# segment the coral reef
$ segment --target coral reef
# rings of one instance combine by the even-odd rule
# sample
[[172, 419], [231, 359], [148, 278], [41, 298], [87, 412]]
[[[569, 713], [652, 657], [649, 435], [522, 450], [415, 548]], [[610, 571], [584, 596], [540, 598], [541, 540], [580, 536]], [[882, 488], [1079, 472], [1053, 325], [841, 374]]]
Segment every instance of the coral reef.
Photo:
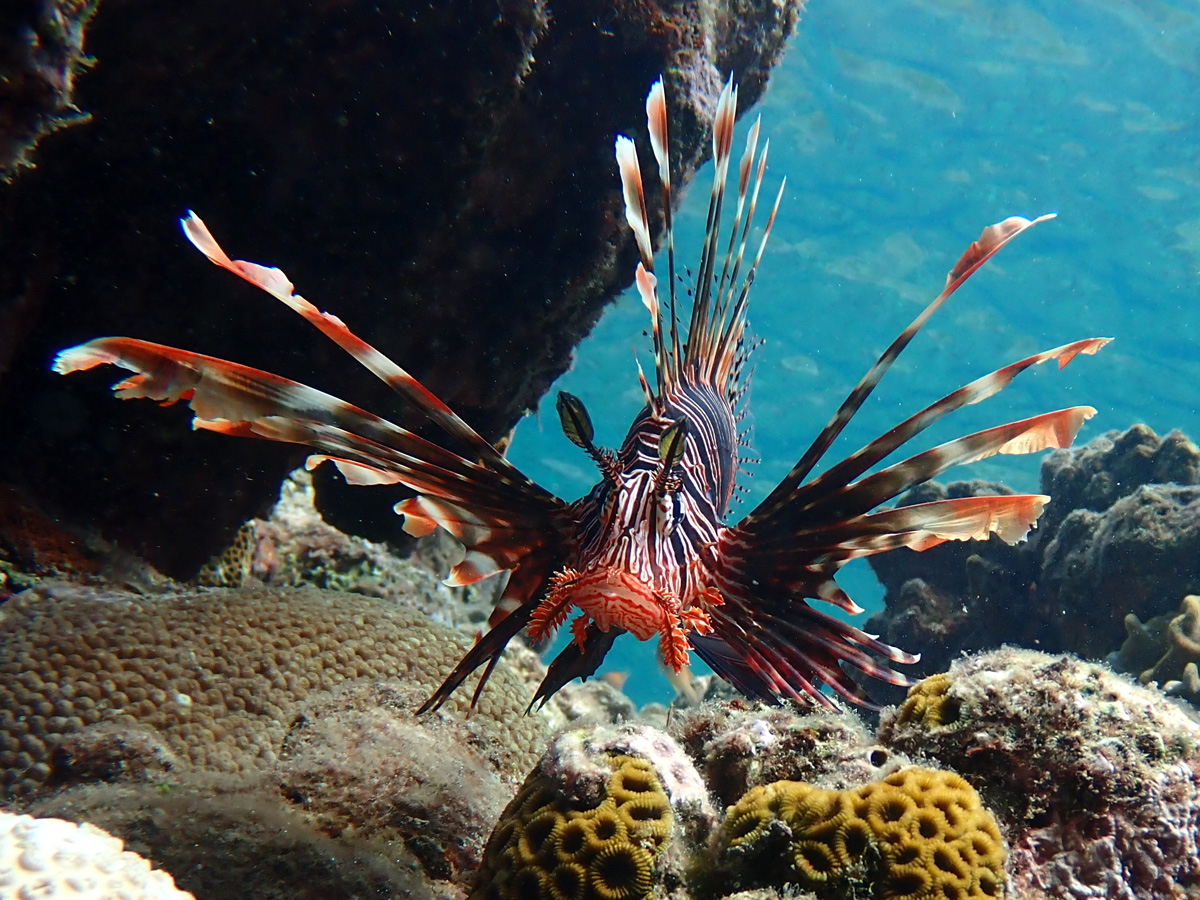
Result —
[[491, 838], [472, 898], [594, 898], [600, 900], [647, 898], [657, 884], [680, 885], [717, 820], [706, 791], [690, 761], [669, 736], [640, 725], [621, 728], [568, 731], [557, 737], [501, 817]]
[[560, 897], [599, 900], [618, 898], [641, 900], [651, 893], [654, 860], [670, 835], [672, 823], [671, 805], [649, 761], [635, 757], [611, 756], [606, 759], [612, 770], [598, 805], [572, 798], [539, 770], [531, 774], [502, 815], [488, 843], [484, 861], [473, 896], [523, 900]]
[[253, 519], [241, 526], [231, 546], [208, 562], [196, 577], [199, 584], [207, 586], [239, 587], [248, 585], [305, 586], [367, 595], [417, 608], [439, 621], [474, 635], [485, 624], [494, 604], [500, 579], [490, 579], [462, 588], [450, 588], [442, 583], [442, 576], [461, 559], [462, 547], [441, 529], [417, 541], [409, 558], [400, 555], [388, 545], [347, 534], [325, 522], [316, 508], [311, 474], [301, 468], [291, 473], [282, 484], [279, 500], [265, 519]]
[[37, 818], [0, 811], [0, 896], [25, 900], [42, 897], [66, 900], [107, 900], [118, 897], [124, 900], [195, 900], [192, 894], [177, 889], [170, 875], [152, 869], [148, 861], [124, 848], [122, 841], [89, 824], [81, 825], [55, 818]]
[[1193, 897], [1200, 888], [1200, 727], [1171, 700], [1093, 663], [1026, 650], [1004, 649], [958, 660], [948, 672], [915, 685], [903, 706], [883, 716], [878, 738], [890, 748], [939, 762], [968, 778], [1004, 826], [1010, 847], [1008, 872], [1018, 897], [1068, 898], [1102, 896], [1122, 900]]
[[[843, 791], [822, 790], [804, 782], [782, 781], [754, 788], [729, 809], [722, 832], [722, 849], [742, 873], [758, 883], [794, 881], [824, 896], [860, 896], [949, 900], [995, 897], [1002, 893], [1005, 849], [993, 816], [983, 807], [974, 789], [957, 774], [910, 766], [870, 784]], [[781, 839], [788, 845], [787, 853], [778, 852]]]
[[[485, 7], [462, 0], [415, 7], [356, 2], [285, 7], [272, 0], [226, 0], [169, 9], [154, 0], [101, 4], [88, 30], [88, 49], [101, 63], [80, 83], [81, 103], [96, 115], [87, 129], [71, 129], [39, 148], [39, 162], [0, 197], [0, 337], [20, 318], [9, 368], [0, 361], [0, 417], [23, 426], [0, 445], [0, 465], [8, 478], [176, 578], [188, 578], [249, 519], [262, 513], [299, 456], [252, 441], [219, 447], [189, 433], [184, 415], [151, 423], [142, 410], [97, 408], [98, 379], [52, 383], [45, 362], [55, 351], [88, 335], [120, 333], [136, 322], [139, 333], [311, 382], [379, 412], [398, 409], [393, 395], [270, 301], [247, 301], [183, 251], [172, 219], [188, 201], [228, 238], [230, 251], [285, 268], [305, 294], [397, 360], [490, 440], [499, 440], [540, 399], [611, 298], [632, 280], [637, 253], [623, 221], [621, 190], [612, 176], [612, 136], [641, 126], [647, 87], [663, 72], [678, 118], [672, 125], [673, 181], [681, 191], [708, 153], [707, 133], [722, 80], [736, 70], [743, 111], [752, 108], [797, 21], [800, 1], [712, 3], [583, 2], [550, 6], [542, 0], [505, 0]], [[317, 491], [329, 522], [375, 540], [398, 537], [393, 488], [347, 489], [322, 472]], [[656, 195], [648, 198], [656, 232], [663, 216]], [[403, 425], [428, 428], [399, 408]]]
[[[1010, 643], [1101, 658], [1121, 643], [1125, 618], [1131, 612], [1142, 621], [1171, 611], [1183, 595], [1200, 589], [1193, 563], [1200, 554], [1200, 448], [1177, 431], [1160, 438], [1140, 424], [1124, 432], [1112, 432], [1082, 447], [1051, 452], [1042, 463], [1041, 488], [1053, 498], [1028, 542], [1010, 548], [994, 541], [945, 544], [922, 554], [900, 551], [870, 558], [871, 565], [886, 587], [885, 610], [867, 623], [886, 640], [922, 655], [922, 669], [929, 674], [944, 669], [957, 654]], [[948, 485], [926, 484], [901, 500], [905, 504], [980, 492], [984, 486], [974, 482]]]
[[[147, 598], [64, 585], [50, 585], [22, 593], [0, 607], [0, 785], [5, 793], [27, 793], [52, 780], [86, 781], [109, 778], [131, 769], [144, 772], [195, 770], [237, 772], [273, 764], [302, 700], [356, 679], [398, 679], [420, 695], [436, 686], [457, 660], [466, 643], [458, 633], [432, 622], [420, 612], [362, 597], [313, 590], [251, 589], [183, 593]], [[498, 771], [516, 775], [536, 759], [545, 735], [540, 717], [522, 715], [529, 699], [525, 685], [505, 670], [483, 695], [474, 717], [463, 722], [467, 699], [451, 700], [446, 717], [460, 721], [460, 741], [479, 747]]]
[[1137, 675], [1142, 684], [1156, 683], [1169, 695], [1182, 697], [1200, 710], [1200, 595], [1193, 594], [1184, 597], [1178, 613], [1159, 616], [1143, 623], [1132, 613], [1126, 617], [1125, 624], [1128, 636], [1119, 651], [1110, 655], [1109, 662], [1115, 669]]
[[88, 119], [74, 104], [74, 83], [76, 75], [92, 63], [83, 51], [85, 29], [94, 12], [97, 0], [8, 0], [0, 11], [0, 181], [10, 182], [22, 167], [33, 166], [31, 154], [41, 139], [55, 130]]

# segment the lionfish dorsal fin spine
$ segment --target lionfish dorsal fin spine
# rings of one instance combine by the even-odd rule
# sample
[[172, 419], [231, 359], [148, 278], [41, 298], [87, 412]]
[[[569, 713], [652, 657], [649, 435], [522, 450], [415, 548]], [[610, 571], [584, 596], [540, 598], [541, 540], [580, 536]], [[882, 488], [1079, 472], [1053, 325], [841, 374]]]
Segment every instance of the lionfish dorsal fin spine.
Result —
[[[737, 359], [736, 350], [742, 338], [745, 326], [745, 312], [749, 294], [780, 206], [786, 185], [786, 176], [780, 185], [755, 256], [745, 277], [727, 329], [723, 333], [722, 342], [715, 355], [720, 364], [716, 376], [716, 383], [722, 384], [727, 381]], [[764, 173], [768, 146], [764, 145], [749, 214], [746, 224], [747, 232], [755, 208]], [[744, 233], [738, 260], [739, 266], [746, 241], [746, 234]], [[731, 281], [730, 292], [734, 288]]]
[[670, 168], [668, 125], [668, 113], [663, 82], [661, 75], [651, 88], [646, 103], [647, 123], [653, 153], [657, 162], [664, 216], [668, 260], [669, 296], [669, 337], [670, 345], [667, 355], [668, 365], [667, 378], [670, 385], [678, 384], [680, 373], [681, 351], [679, 337], [673, 226], [673, 203]]
[[616, 157], [622, 182], [627, 222], [634, 234], [641, 258], [637, 268], [636, 283], [641, 298], [651, 316], [657, 388], [657, 396], [664, 397], [669, 379], [665, 348], [663, 343], [660, 305], [657, 296], [657, 280], [654, 275], [653, 257], [643, 185], [635, 143], [625, 136], [619, 136], [616, 141]]
[[[753, 217], [754, 205], [752, 200], [748, 213], [746, 207], [750, 174], [753, 167], [761, 121], [759, 116], [747, 134], [746, 147], [739, 165], [738, 195], [734, 219], [731, 226], [728, 246], [721, 276], [717, 288], [718, 302], [715, 317], [718, 323], [717, 334], [723, 333], [725, 316], [728, 310], [745, 248], [747, 234]], [[737, 240], [741, 229], [741, 242]], [[735, 257], [735, 245], [739, 249]], [[757, 199], [757, 188], [753, 196]], [[743, 227], [743, 214], [746, 218]]]
[[637, 288], [643, 302], [650, 314], [655, 364], [659, 398], [664, 397], [668, 380], [666, 354], [663, 342], [661, 312], [657, 292], [657, 277], [639, 262], [635, 278]]
[[713, 125], [714, 178], [707, 216], [704, 240], [686, 349], [686, 361], [690, 364], [698, 364], [708, 356], [708, 349], [711, 345], [710, 324], [713, 270], [736, 114], [737, 90], [731, 78], [727, 83], [719, 98]]

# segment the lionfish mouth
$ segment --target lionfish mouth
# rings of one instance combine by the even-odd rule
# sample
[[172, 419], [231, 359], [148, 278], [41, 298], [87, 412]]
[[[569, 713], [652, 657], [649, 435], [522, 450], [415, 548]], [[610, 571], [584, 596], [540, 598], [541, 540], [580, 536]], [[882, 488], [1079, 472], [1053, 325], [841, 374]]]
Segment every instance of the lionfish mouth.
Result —
[[640, 640], [646, 640], [658, 633], [678, 609], [678, 602], [663, 596], [654, 587], [623, 568], [608, 565], [580, 575], [570, 585], [571, 602], [583, 612], [604, 632], [615, 625], [628, 631]]

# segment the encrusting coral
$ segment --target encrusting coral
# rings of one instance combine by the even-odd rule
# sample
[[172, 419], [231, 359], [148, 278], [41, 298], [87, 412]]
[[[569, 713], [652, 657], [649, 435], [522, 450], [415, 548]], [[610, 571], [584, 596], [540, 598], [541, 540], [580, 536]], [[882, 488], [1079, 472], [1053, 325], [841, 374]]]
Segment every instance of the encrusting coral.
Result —
[[491, 836], [472, 896], [473, 900], [500, 898], [519, 900], [638, 900], [668, 884], [683, 885], [717, 822], [704, 785], [688, 757], [669, 736], [645, 726], [578, 728], [557, 736], [504, 813]]
[[736, 803], [751, 788], [777, 781], [806, 781], [827, 788], [855, 787], [889, 774], [908, 760], [879, 745], [855, 713], [764, 707], [757, 705], [708, 703], [678, 716], [670, 730], [697, 766], [716, 803], [725, 808]]
[[571, 800], [542, 771], [533, 772], [504, 812], [491, 837], [473, 897], [509, 900], [593, 900], [636, 900], [650, 895], [654, 860], [671, 834], [672, 814], [670, 803], [649, 761], [634, 757], [613, 755], [607, 758], [612, 771], [600, 802], [594, 806]]
[[[428, 693], [447, 674], [465, 647], [465, 637], [413, 610], [367, 598], [308, 589], [211, 590], [150, 597], [57, 584], [26, 591], [0, 606], [0, 794], [28, 794], [51, 780], [85, 782], [130, 775], [195, 770], [232, 773], [273, 765], [302, 700], [356, 679], [401, 679], [418, 694]], [[528, 689], [502, 665], [459, 740], [480, 747], [497, 770], [513, 777], [528, 768], [543, 748], [546, 731], [541, 717], [524, 715]], [[469, 699], [456, 698], [448, 705], [447, 714], [461, 722]]]
[[1183, 598], [1179, 613], [1154, 617], [1143, 624], [1133, 612], [1127, 616], [1125, 622], [1128, 637], [1118, 652], [1110, 656], [1110, 664], [1119, 669], [1137, 674], [1142, 684], [1156, 683], [1169, 695], [1181, 697], [1200, 708], [1200, 595], [1188, 595]]
[[[824, 790], [803, 782], [783, 781], [754, 788], [729, 810], [723, 830], [724, 865], [740, 870], [742, 883], [763, 883], [762, 876], [794, 882], [823, 896], [837, 897], [867, 895], [883, 900], [962, 900], [1000, 896], [1003, 889], [1005, 850], [996, 822], [969, 783], [954, 773], [910, 766], [871, 784], [840, 791]], [[791, 845], [786, 855], [778, 852], [782, 839]]]
[[900, 709], [884, 714], [878, 736], [887, 746], [932, 760], [966, 775], [1005, 826], [1010, 848], [1008, 871], [1017, 898], [1111, 897], [1115, 900], [1162, 900], [1197, 896], [1200, 879], [1200, 727], [1171, 699], [1094, 663], [1022, 649], [1007, 648], [957, 660], [948, 672], [915, 685]]
[[125, 849], [121, 840], [89, 824], [79, 825], [56, 818], [37, 818], [0, 811], [0, 897], [22, 900], [41, 898], [60, 900], [194, 900], [193, 894], [177, 889], [170, 874], [152, 869], [147, 859]]

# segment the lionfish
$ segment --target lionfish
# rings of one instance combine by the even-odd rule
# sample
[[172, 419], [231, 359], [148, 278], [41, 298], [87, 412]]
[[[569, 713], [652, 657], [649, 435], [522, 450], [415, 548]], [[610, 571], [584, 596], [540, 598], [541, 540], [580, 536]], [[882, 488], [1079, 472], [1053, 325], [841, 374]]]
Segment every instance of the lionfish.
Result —
[[409, 373], [297, 293], [282, 271], [228, 257], [199, 218], [191, 211], [181, 222], [186, 236], [208, 259], [284, 302], [396, 391], [446, 435], [441, 444], [306, 385], [225, 360], [125, 337], [100, 338], [60, 352], [53, 367], [60, 374], [111, 364], [136, 373], [112, 387], [118, 398], [190, 403], [194, 428], [311, 446], [310, 468], [330, 460], [353, 485], [402, 484], [416, 495], [395, 505], [407, 534], [420, 537], [442, 527], [464, 545], [463, 556], [445, 581], [455, 587], [502, 574], [506, 579], [489, 624], [420, 711], [436, 710], [476, 669], [484, 668], [472, 698], [473, 706], [511, 638], [524, 631], [532, 643], [549, 637], [576, 610], [568, 645], [552, 660], [530, 704], [544, 703], [569, 681], [592, 676], [619, 634], [657, 640], [663, 663], [677, 672], [688, 665], [691, 650], [744, 695], [766, 701], [807, 700], [835, 709], [835, 697], [871, 706], [854, 672], [903, 686], [910, 681], [890, 665], [918, 659], [809, 604], [819, 600], [852, 615], [864, 612], [834, 580], [839, 568], [852, 559], [904, 547], [922, 551], [948, 540], [984, 539], [993, 534], [1010, 543], [1024, 539], [1049, 497], [1033, 494], [979, 496], [877, 510], [880, 504], [956, 465], [998, 455], [1066, 447], [1095, 409], [1080, 405], [976, 432], [866, 474], [892, 452], [954, 410], [994, 395], [1029, 367], [1054, 359], [1062, 368], [1079, 353], [1094, 354], [1108, 339], [1079, 340], [1011, 363], [944, 396], [813, 478], [809, 475], [896, 358], [930, 317], [974, 272], [1014, 237], [1047, 218], [1009, 218], [985, 229], [951, 269], [943, 290], [880, 356], [783, 480], [736, 525], [725, 522], [743, 459], [740, 428], [748, 379], [747, 301], [784, 191], [782, 183], [748, 265], [746, 253], [765, 172], [769, 141], [758, 151], [760, 120], [750, 128], [738, 168], [736, 210], [723, 254], [720, 225], [732, 156], [737, 90], [731, 78], [720, 95], [711, 131], [715, 171], [689, 320], [682, 324], [684, 297], [677, 298], [665, 92], [660, 78], [646, 99], [649, 136], [661, 186], [669, 285], [665, 315], [658, 287], [643, 183], [634, 141], [618, 136], [615, 147], [626, 213], [640, 255], [635, 286], [650, 314], [655, 384], [637, 367], [645, 401], [618, 452], [596, 445], [592, 423], [580, 399], [560, 392], [556, 405], [565, 435], [594, 461], [601, 478], [587, 495], [569, 503], [537, 485]]

